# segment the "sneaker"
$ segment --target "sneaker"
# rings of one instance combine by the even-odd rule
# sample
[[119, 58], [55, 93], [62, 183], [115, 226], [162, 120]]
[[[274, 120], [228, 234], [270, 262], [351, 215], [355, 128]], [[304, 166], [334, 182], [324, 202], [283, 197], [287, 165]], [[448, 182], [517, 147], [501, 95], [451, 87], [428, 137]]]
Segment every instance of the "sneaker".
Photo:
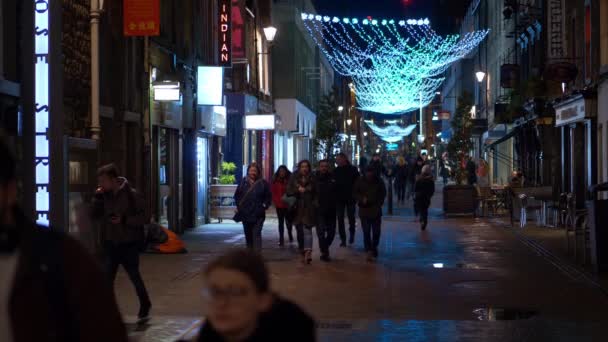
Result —
[[427, 222], [422, 222], [421, 225], [421, 230], [424, 231], [426, 230]]
[[374, 257], [371, 251], [369, 251], [368, 253], [367, 251], [367, 255], [366, 259], [368, 262], [372, 262], [374, 261]]
[[349, 238], [349, 244], [353, 245], [352, 244], [354, 243], [354, 234], [351, 234]]
[[320, 256], [320, 260], [324, 262], [330, 262], [331, 260], [328, 254], [324, 254]]
[[346, 247], [346, 243], [347, 242], [343, 241], [340, 243], [340, 247]]
[[145, 304], [140, 305], [140, 309], [137, 316], [138, 320], [138, 322], [140, 322], [148, 320], [150, 318], [150, 314], [151, 304], [149, 303]]
[[376, 259], [378, 258], [378, 251], [376, 250], [375, 249], [372, 253], [373, 258]]

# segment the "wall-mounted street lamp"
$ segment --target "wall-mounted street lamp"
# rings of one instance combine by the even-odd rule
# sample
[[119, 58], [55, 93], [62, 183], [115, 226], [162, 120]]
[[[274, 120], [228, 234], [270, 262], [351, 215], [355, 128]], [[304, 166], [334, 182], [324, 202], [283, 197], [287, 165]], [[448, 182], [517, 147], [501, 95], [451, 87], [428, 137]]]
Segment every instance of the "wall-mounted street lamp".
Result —
[[276, 28], [272, 26], [270, 26], [263, 28], [263, 29], [266, 40], [270, 43], [272, 43], [274, 40], [277, 30]]
[[343, 106], [339, 106], [338, 109], [339, 112], [341, 112], [345, 109], [344, 108]]
[[484, 78], [485, 80], [486, 73], [482, 71], [479, 71], [475, 73], [476, 78], [479, 83], [483, 82]]
[[346, 121], [348, 126], [349, 124], [349, 127], [352, 123], [352, 119], [347, 119]]
[[364, 133], [363, 131], [363, 136], [366, 137], [368, 136], [368, 132], [366, 130]]

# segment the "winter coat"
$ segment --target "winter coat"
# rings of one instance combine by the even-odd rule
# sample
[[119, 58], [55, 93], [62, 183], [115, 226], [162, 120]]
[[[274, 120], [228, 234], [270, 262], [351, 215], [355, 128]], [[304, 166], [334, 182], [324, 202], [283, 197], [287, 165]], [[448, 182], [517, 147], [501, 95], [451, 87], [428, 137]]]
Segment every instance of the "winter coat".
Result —
[[359, 216], [363, 218], [368, 218], [373, 219], [382, 216], [382, 208], [386, 195], [386, 189], [384, 181], [380, 177], [376, 176], [372, 181], [367, 180], [365, 176], [361, 176], [354, 187], [353, 194], [358, 203], [359, 209]]
[[408, 174], [408, 169], [407, 164], [403, 164], [405, 165], [398, 165], [394, 167], [393, 175], [394, 179], [394, 184], [397, 186], [405, 184], [407, 182]]
[[333, 172], [336, 183], [336, 199], [342, 202], [353, 202], [354, 200], [352, 196], [353, 187], [359, 177], [359, 173], [356, 167], [349, 164], [344, 166], [338, 166]]
[[[146, 215], [144, 200], [136, 190], [132, 188], [124, 176], [117, 179], [120, 183], [119, 191], [96, 194], [93, 200], [93, 217], [101, 220], [101, 241], [110, 241], [116, 243], [126, 243], [138, 241], [142, 241], [144, 237], [144, 233], [143, 226], [149, 221]], [[121, 218], [121, 223], [115, 225], [109, 221], [112, 216], [117, 216]]]
[[[234, 197], [235, 201], [237, 204], [237, 210], [243, 222], [256, 222], [260, 219], [264, 219], [266, 210], [270, 207], [272, 200], [272, 195], [269, 184], [263, 179], [259, 179], [252, 184], [249, 182], [249, 178], [245, 177], [237, 188]], [[254, 187], [250, 192], [249, 190], [253, 185]]]
[[[249, 337], [244, 341], [251, 342], [284, 341], [303, 342], [312, 342], [316, 341], [316, 325], [313, 318], [292, 302], [276, 296], [270, 309], [260, 315], [257, 326], [252, 336]], [[225, 341], [208, 320], [202, 327], [199, 336], [196, 341], [205, 342], [223, 342]]]
[[289, 180], [281, 180], [277, 179], [271, 184], [272, 201], [276, 209], [284, 209], [288, 208], [288, 204], [283, 201], [282, 198], [286, 191]]
[[466, 164], [466, 168], [468, 176], [468, 181], [470, 185], [473, 185], [477, 183], [476, 166], [474, 161], [473, 160], [469, 160]]
[[369, 166], [374, 168], [375, 172], [378, 177], [382, 177], [382, 176], [386, 175], [386, 169], [381, 160], [373, 160], [372, 161]]
[[75, 240], [69, 236], [38, 226], [16, 209], [16, 229], [18, 236], [18, 260], [8, 307], [14, 342], [48, 341], [55, 342], [72, 342], [80, 341], [103, 342], [111, 341], [127, 342], [127, 333], [110, 285], [95, 259]]
[[419, 207], [429, 207], [431, 199], [435, 191], [435, 183], [434, 179], [431, 174], [430, 175], [422, 176], [416, 181], [415, 186], [415, 198], [414, 196], [415, 205]]
[[330, 173], [322, 174], [318, 172], [315, 174], [315, 178], [317, 187], [318, 201], [318, 215], [324, 216], [329, 215], [336, 212], [337, 188], [337, 183], [334, 175]]
[[[287, 195], [296, 197], [297, 200], [295, 206], [295, 216], [293, 222], [296, 225], [301, 225], [312, 226], [316, 225], [318, 201], [317, 192], [317, 188], [315, 180], [312, 174], [306, 176], [302, 175], [298, 172], [291, 175], [289, 184], [287, 188]], [[300, 193], [298, 189], [300, 187], [305, 187], [305, 192]]]

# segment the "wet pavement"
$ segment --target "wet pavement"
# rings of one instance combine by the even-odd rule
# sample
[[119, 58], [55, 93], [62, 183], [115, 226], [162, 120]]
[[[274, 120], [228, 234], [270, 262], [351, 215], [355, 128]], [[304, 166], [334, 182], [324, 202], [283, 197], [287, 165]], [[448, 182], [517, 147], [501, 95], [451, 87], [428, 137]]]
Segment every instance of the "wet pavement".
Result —
[[[397, 208], [394, 216], [384, 218], [379, 260], [375, 263], [366, 263], [359, 226], [355, 245], [341, 249], [334, 240], [331, 263], [321, 263], [316, 255], [312, 265], [308, 266], [300, 264], [294, 245], [279, 249], [275, 222], [269, 219], [263, 231], [264, 243], [263, 254], [269, 263], [273, 288], [282, 295], [295, 301], [318, 320], [320, 341], [605, 341], [608, 318], [608, 297], [595, 285], [563, 265], [556, 259], [522, 240], [520, 234], [493, 221], [469, 218], [445, 219], [439, 217], [441, 199], [438, 195], [433, 201], [434, 210], [428, 231], [421, 232], [406, 208]], [[188, 233], [184, 236], [190, 253], [181, 255], [145, 255], [142, 259], [142, 272], [153, 300], [153, 319], [144, 327], [129, 326], [133, 339], [139, 341], [172, 341], [198, 321], [205, 311], [200, 295], [202, 283], [200, 270], [208, 261], [230, 247], [244, 245], [244, 238], [240, 225], [226, 224], [206, 225]], [[121, 271], [117, 283], [117, 297], [128, 322], [133, 322], [137, 307], [135, 296], [126, 276]]]

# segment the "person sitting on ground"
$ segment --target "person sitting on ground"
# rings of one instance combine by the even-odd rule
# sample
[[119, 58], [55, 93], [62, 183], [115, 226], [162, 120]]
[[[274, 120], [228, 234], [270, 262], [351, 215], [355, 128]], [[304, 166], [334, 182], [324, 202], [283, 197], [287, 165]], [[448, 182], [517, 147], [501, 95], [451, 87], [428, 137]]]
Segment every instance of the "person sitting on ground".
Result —
[[290, 341], [303, 342], [316, 341], [316, 328], [315, 321], [297, 305], [273, 293], [270, 288], [269, 272], [261, 256], [252, 250], [238, 249], [221, 256], [210, 263], [204, 271], [205, 284], [204, 295], [208, 310], [206, 317], [197, 340], [201, 342], [240, 341], [254, 342], [261, 341]]

